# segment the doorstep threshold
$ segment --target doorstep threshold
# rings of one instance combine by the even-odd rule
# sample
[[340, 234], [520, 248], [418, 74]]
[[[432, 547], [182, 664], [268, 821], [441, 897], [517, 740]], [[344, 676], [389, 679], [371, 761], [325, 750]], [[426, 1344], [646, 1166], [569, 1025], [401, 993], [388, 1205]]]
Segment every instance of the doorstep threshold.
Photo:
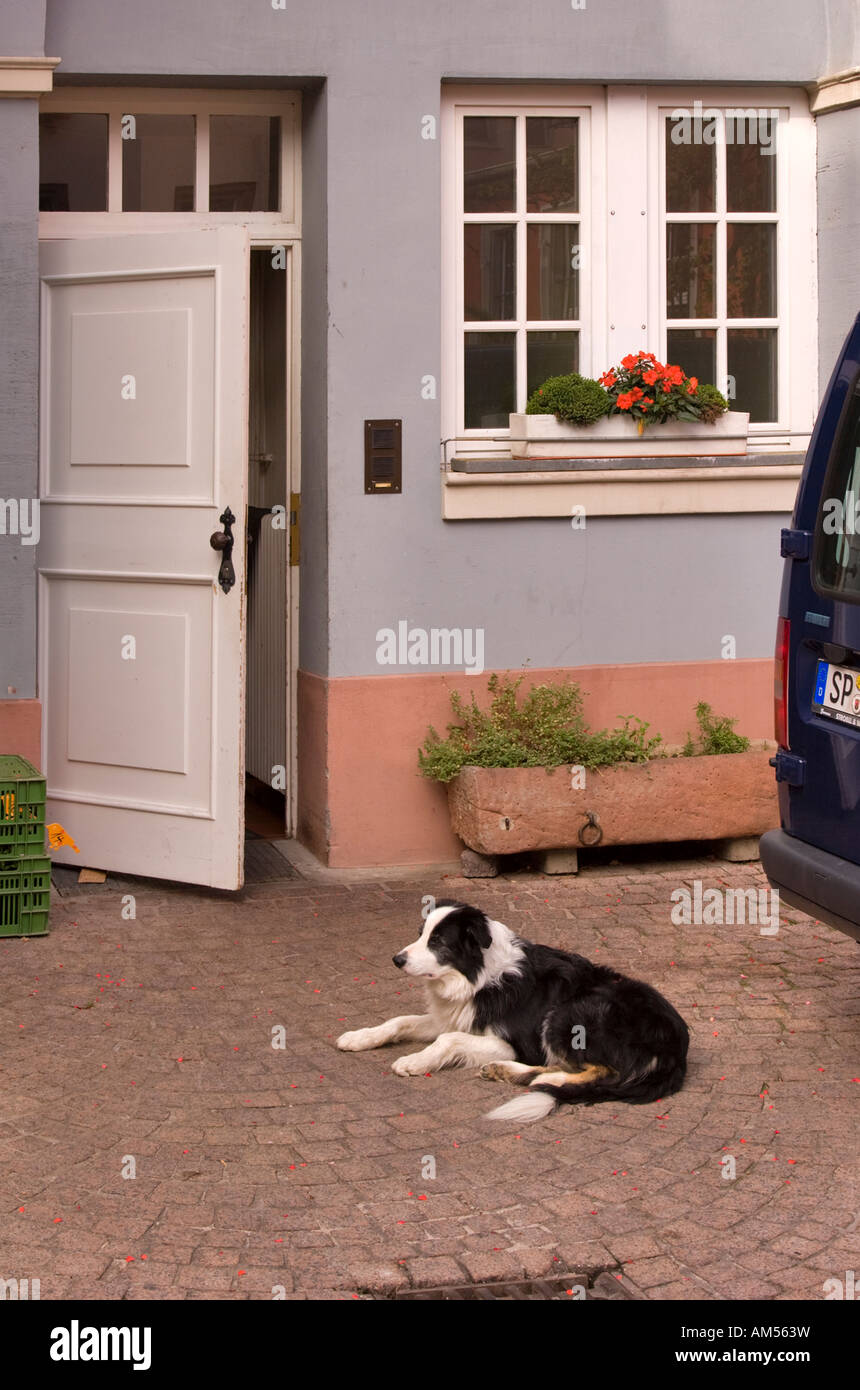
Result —
[[441, 875], [461, 875], [460, 859], [422, 863], [331, 868], [325, 865], [307, 848], [293, 838], [268, 842], [288, 861], [299, 877], [311, 881], [343, 884], [399, 880], [424, 882], [429, 877], [437, 877]]

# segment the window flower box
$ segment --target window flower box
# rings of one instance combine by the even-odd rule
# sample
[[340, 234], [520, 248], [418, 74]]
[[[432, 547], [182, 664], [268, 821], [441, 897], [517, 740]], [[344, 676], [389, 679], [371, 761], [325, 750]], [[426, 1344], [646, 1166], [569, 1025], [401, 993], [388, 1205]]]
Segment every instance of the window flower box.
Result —
[[516, 413], [510, 415], [512, 458], [521, 459], [730, 456], [747, 454], [749, 414], [745, 412], [727, 411], [712, 423], [677, 421], [647, 425], [640, 434], [636, 420], [618, 414], [603, 418], [587, 425], [578, 425], [558, 420], [555, 415]]

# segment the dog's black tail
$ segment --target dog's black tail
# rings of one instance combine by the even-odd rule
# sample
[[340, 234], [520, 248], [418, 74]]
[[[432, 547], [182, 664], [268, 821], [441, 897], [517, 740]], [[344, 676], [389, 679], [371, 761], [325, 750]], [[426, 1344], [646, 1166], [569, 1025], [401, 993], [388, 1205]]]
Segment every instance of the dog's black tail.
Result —
[[672, 1058], [652, 1071], [622, 1075], [618, 1074], [596, 1080], [579, 1083], [572, 1081], [568, 1083], [533, 1081], [525, 1093], [489, 1112], [487, 1118], [527, 1123], [546, 1117], [562, 1104], [587, 1105], [603, 1102], [645, 1104], [658, 1100], [679, 1090], [685, 1077], [686, 1062], [679, 1058]]

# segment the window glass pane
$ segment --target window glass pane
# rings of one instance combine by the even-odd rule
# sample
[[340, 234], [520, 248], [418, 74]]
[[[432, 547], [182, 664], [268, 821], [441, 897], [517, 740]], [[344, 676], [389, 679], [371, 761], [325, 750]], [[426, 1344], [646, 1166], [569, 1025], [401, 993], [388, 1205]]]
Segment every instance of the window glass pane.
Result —
[[687, 376], [696, 376], [701, 383], [716, 384], [716, 329], [703, 329], [685, 330], [667, 330], [667, 364], [680, 366]]
[[280, 199], [280, 118], [261, 115], [210, 116], [210, 176], [209, 203], [210, 211], [278, 211]]
[[729, 224], [727, 228], [727, 313], [729, 318], [763, 318], [776, 316], [776, 224]]
[[680, 121], [666, 120], [666, 212], [715, 211], [715, 144], [704, 142], [703, 135], [711, 132], [713, 123], [690, 117]]
[[515, 117], [466, 116], [464, 120], [464, 207], [466, 212], [514, 211], [516, 194], [515, 159]]
[[776, 119], [762, 116], [745, 121], [738, 118], [727, 122], [726, 166], [727, 185], [727, 207], [730, 212], [776, 211]]
[[668, 318], [706, 318], [715, 316], [715, 226], [711, 224], [677, 224], [667, 224], [667, 301], [666, 310]]
[[190, 115], [128, 115], [122, 117], [122, 205], [124, 211], [180, 211], [193, 210], [193, 194], [195, 175], [195, 118]]
[[578, 211], [578, 117], [528, 117], [526, 123], [527, 157], [527, 208], [528, 212]]
[[465, 334], [465, 427], [469, 429], [482, 428], [509, 428], [509, 416], [515, 409], [515, 334], [495, 332], [470, 332]]
[[816, 583], [843, 594], [855, 602], [860, 595], [860, 528], [857, 524], [857, 504], [860, 499], [860, 394], [856, 390], [849, 405], [848, 415], [838, 441], [824, 490], [816, 526]]
[[541, 223], [527, 225], [527, 316], [530, 320], [549, 319], [579, 319], [579, 275], [580, 249], [578, 224]]
[[39, 205], [41, 211], [107, 211], [107, 193], [108, 118], [106, 114], [80, 114], [50, 113], [39, 117]]
[[729, 395], [733, 410], [749, 411], [751, 422], [769, 422], [778, 420], [777, 389], [777, 329], [728, 329], [728, 355]]
[[527, 333], [527, 394], [529, 395], [549, 377], [578, 371], [578, 354], [579, 334], [575, 332], [547, 331]]
[[516, 271], [515, 262], [516, 228], [515, 224], [467, 224], [464, 228], [464, 317], [468, 320], [510, 320], [516, 317]]

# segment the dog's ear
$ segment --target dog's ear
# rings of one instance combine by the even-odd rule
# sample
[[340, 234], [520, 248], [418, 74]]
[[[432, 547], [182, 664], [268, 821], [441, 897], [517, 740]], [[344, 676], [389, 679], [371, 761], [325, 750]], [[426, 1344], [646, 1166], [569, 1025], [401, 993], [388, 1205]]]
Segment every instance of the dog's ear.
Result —
[[460, 911], [459, 918], [467, 938], [483, 951], [490, 946], [492, 939], [487, 916], [483, 911], [474, 907], [464, 905]]

